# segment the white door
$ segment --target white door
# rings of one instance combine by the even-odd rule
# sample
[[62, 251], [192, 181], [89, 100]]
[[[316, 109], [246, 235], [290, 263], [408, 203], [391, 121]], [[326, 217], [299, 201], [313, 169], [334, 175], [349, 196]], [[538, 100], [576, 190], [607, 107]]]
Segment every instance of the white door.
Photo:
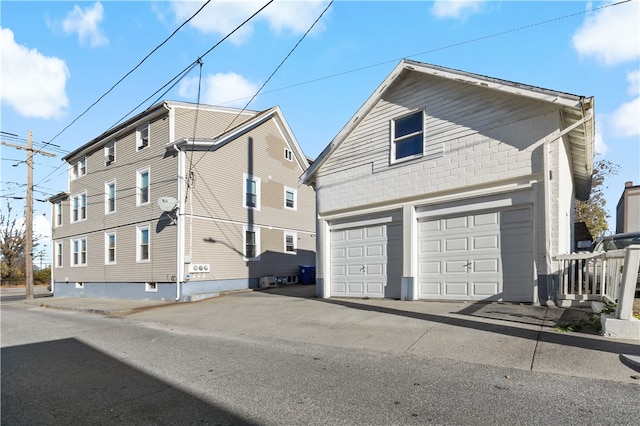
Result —
[[387, 297], [400, 298], [400, 281], [402, 264], [401, 225], [390, 225], [384, 224], [356, 228], [331, 231], [331, 295], [338, 297], [367, 297], [378, 298]]
[[420, 221], [418, 225], [419, 233], [419, 299], [483, 300], [498, 300], [531, 302], [533, 298], [533, 237], [532, 208], [528, 207], [514, 208], [460, 215]]

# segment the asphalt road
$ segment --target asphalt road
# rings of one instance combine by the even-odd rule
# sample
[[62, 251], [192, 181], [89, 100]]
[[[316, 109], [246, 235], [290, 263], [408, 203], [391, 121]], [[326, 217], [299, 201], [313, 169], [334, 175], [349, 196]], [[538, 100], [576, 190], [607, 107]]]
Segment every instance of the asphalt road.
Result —
[[41, 308], [18, 302], [2, 303], [1, 320], [1, 423], [9, 425], [129, 424], [144, 425], [234, 424], [261, 425], [356, 425], [447, 424], [481, 425], [637, 424], [640, 417], [640, 385], [555, 375], [440, 359], [430, 359], [283, 341], [261, 337], [197, 331], [191, 333], [129, 318], [108, 318], [97, 315]]

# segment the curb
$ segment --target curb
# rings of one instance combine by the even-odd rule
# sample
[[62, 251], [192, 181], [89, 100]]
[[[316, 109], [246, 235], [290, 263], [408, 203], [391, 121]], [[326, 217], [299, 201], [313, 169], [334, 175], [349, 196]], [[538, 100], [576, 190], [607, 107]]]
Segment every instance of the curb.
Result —
[[635, 355], [621, 354], [619, 359], [623, 362], [622, 363], [635, 370], [639, 372], [640, 372], [640, 355]]

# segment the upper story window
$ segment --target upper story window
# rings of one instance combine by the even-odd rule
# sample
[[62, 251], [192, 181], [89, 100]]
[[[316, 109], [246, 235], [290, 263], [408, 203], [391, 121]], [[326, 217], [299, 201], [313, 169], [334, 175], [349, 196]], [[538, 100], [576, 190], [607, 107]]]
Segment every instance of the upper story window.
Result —
[[149, 168], [148, 168], [137, 171], [137, 205], [143, 205], [148, 204], [150, 199], [149, 188]]
[[105, 183], [105, 212], [106, 214], [115, 212], [116, 208], [116, 185], [115, 181]]
[[391, 143], [392, 155], [392, 162], [399, 160], [413, 158], [423, 155], [424, 143], [424, 120], [423, 111], [419, 111], [406, 116], [392, 120], [392, 139]]
[[285, 148], [284, 151], [284, 158], [289, 161], [292, 161], [292, 151], [287, 148]]
[[86, 157], [85, 157], [73, 164], [71, 170], [71, 178], [73, 179], [86, 175], [87, 170], [86, 165]]
[[246, 227], [245, 225], [244, 230], [244, 256], [245, 260], [259, 260], [260, 242], [260, 234], [259, 229], [255, 229], [252, 227]]
[[112, 142], [107, 143], [104, 148], [105, 166], [109, 166], [115, 162], [115, 141], [110, 141]]
[[87, 217], [86, 206], [87, 208], [87, 196], [85, 191], [72, 197], [72, 201], [71, 222], [76, 222], [81, 220], [85, 220]]
[[149, 146], [149, 125], [148, 123], [141, 126], [136, 129], [136, 146], [138, 151], [139, 151]]
[[284, 192], [285, 203], [284, 207], [288, 209], [293, 209], [294, 211], [297, 207], [297, 191], [291, 188], [285, 187]]
[[86, 237], [71, 239], [71, 249], [72, 253], [71, 262], [71, 266], [86, 266], [87, 262], [87, 241]]
[[54, 204], [54, 215], [55, 217], [54, 222], [54, 226], [57, 227], [62, 226], [63, 222], [63, 206], [61, 201], [59, 201]]
[[150, 260], [150, 230], [149, 226], [143, 226], [137, 228], [137, 262], [146, 262]]
[[243, 205], [247, 208], [260, 209], [260, 187], [261, 185], [260, 178], [246, 174], [244, 174], [244, 184], [243, 201]]

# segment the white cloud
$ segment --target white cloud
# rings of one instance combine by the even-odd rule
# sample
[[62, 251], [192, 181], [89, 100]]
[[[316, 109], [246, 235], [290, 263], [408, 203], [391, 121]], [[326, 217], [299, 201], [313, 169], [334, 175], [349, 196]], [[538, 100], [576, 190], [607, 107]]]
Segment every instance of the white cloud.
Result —
[[[276, 31], [290, 31], [294, 33], [305, 33], [329, 2], [325, 0], [315, 1], [298, 1], [276, 0], [231, 36], [229, 40], [237, 44], [246, 43], [253, 33], [253, 26], [257, 20], [266, 20], [271, 28]], [[232, 1], [224, 0], [210, 3], [190, 22], [191, 26], [206, 34], [214, 33], [224, 37], [262, 7], [265, 3], [250, 1], [238, 0]], [[184, 21], [193, 15], [201, 6], [204, 1], [172, 1], [171, 6], [176, 16], [176, 21]], [[313, 30], [317, 31], [322, 30], [324, 27], [320, 21]]]
[[[595, 152], [598, 154], [602, 155], [604, 154], [608, 151], [608, 147], [605, 142], [603, 136], [602, 132], [596, 128], [595, 135]], [[598, 119], [597, 122], [599, 121]]]
[[465, 18], [479, 11], [484, 0], [475, 1], [471, 0], [435, 0], [430, 12], [437, 18]]
[[3, 102], [9, 105], [24, 117], [53, 118], [61, 116], [68, 105], [68, 99], [65, 90], [66, 83], [70, 76], [68, 68], [65, 62], [59, 58], [44, 56], [35, 49], [30, 49], [15, 42], [13, 32], [5, 28], [0, 28], [0, 79], [0, 97]]
[[[235, 73], [218, 73], [206, 76], [203, 80], [201, 102], [206, 104], [217, 105], [222, 105], [234, 107], [244, 107], [249, 98], [255, 94], [259, 88], [258, 84], [249, 81], [240, 75]], [[183, 80], [179, 88], [179, 95], [185, 98], [191, 99], [195, 99], [197, 95], [198, 79], [196, 77]]]
[[610, 124], [613, 128], [613, 130], [616, 134], [627, 137], [636, 136], [640, 136], [640, 125], [639, 121], [640, 113], [640, 96], [632, 101], [624, 103], [617, 109], [613, 112], [610, 120]]
[[640, 16], [640, 2], [636, 1], [601, 9], [589, 15], [573, 37], [573, 43], [574, 47], [580, 55], [594, 58], [605, 65], [614, 65], [628, 61], [637, 60], [640, 56], [640, 25], [638, 25], [638, 16]]
[[91, 47], [97, 47], [109, 44], [109, 42], [99, 25], [102, 21], [104, 16], [104, 10], [101, 2], [96, 2], [93, 6], [82, 9], [75, 4], [73, 10], [68, 13], [62, 24], [63, 31], [67, 34], [78, 34], [80, 44], [84, 45], [88, 42]]

